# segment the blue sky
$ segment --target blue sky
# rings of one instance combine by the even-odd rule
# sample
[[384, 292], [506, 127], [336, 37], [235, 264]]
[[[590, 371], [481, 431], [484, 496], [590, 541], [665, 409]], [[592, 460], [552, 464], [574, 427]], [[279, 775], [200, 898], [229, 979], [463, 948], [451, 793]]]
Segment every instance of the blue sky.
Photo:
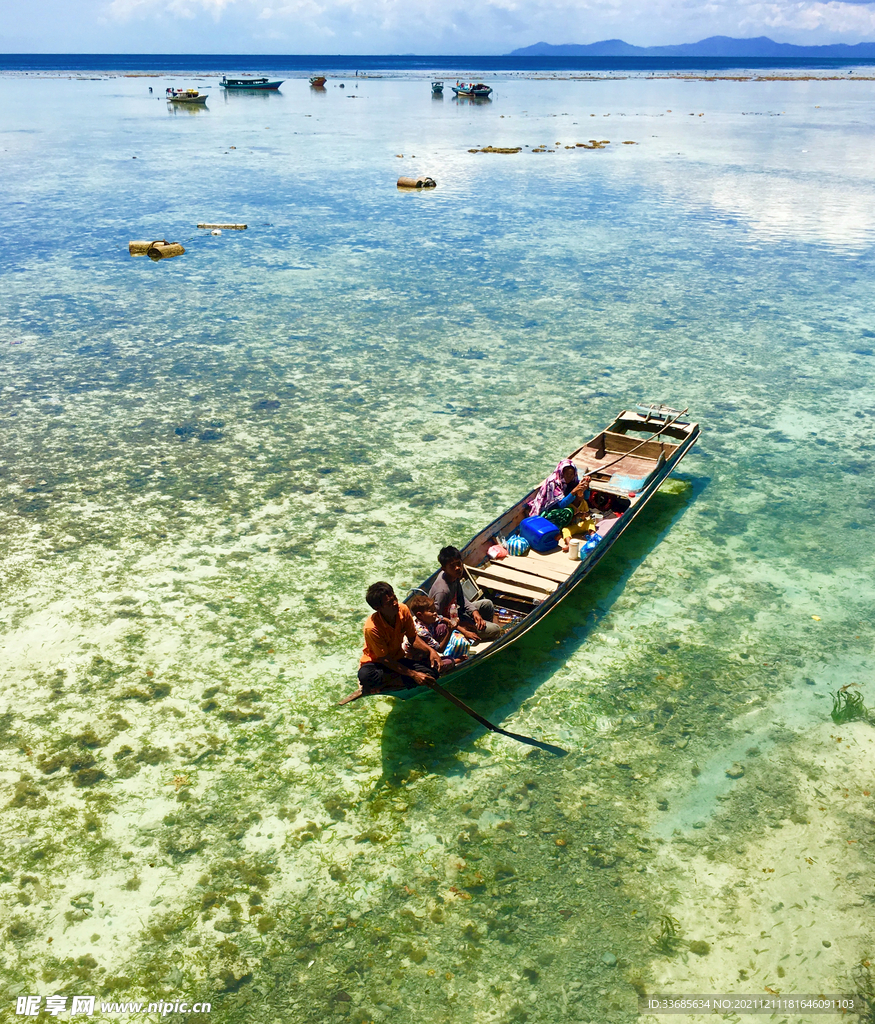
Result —
[[638, 45], [690, 42], [715, 34], [739, 37], [766, 35], [779, 41], [807, 45], [875, 40], [875, 0], [597, 0], [479, 0], [475, 3], [458, 0], [165, 0], [15, 0], [0, 0], [0, 52], [342, 53], [499, 54], [543, 40], [552, 43], [585, 43], [616, 37]]

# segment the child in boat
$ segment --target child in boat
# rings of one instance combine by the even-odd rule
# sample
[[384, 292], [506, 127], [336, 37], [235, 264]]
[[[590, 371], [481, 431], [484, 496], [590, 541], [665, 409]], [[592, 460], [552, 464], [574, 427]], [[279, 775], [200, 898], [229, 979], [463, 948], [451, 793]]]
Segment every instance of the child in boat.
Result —
[[443, 656], [448, 645], [454, 632], [449, 620], [438, 614], [434, 601], [424, 594], [413, 594], [407, 606], [413, 615], [417, 636], [426, 644], [441, 655], [440, 673], [448, 671], [467, 657], [467, 648], [454, 657]]
[[[440, 654], [422, 641], [417, 633], [414, 620], [408, 608], [399, 602], [391, 585], [383, 580], [370, 585], [366, 594], [366, 602], [375, 611], [367, 620], [364, 627], [364, 647], [360, 660], [358, 676], [363, 693], [379, 692], [386, 686], [393, 688], [422, 686], [428, 676], [435, 677], [440, 670]], [[415, 661], [404, 653], [404, 640], [409, 644], [409, 650], [422, 656], [423, 661]]]

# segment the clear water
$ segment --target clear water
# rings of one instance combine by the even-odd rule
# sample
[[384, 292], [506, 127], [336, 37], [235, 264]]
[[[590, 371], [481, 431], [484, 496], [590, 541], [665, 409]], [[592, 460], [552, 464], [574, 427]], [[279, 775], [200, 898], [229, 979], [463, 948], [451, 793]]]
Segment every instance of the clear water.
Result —
[[[833, 725], [831, 693], [852, 682], [873, 705], [872, 484], [875, 351], [873, 83], [498, 79], [489, 105], [433, 100], [425, 79], [333, 80], [322, 95], [293, 80], [277, 95], [221, 95], [216, 79], [0, 79], [5, 244], [0, 315], [2, 647], [5, 804], [0, 839], [5, 927], [4, 1014], [22, 994], [94, 994], [100, 1000], [208, 1000], [220, 1021], [636, 1021], [638, 993], [855, 992], [864, 984], [871, 940], [873, 727], [864, 721]], [[620, 410], [642, 399], [686, 407], [703, 426], [702, 442], [577, 597], [458, 693], [495, 722], [568, 748], [561, 761], [487, 732], [432, 697], [334, 707], [353, 686], [367, 584], [383, 577], [402, 591], [431, 573], [438, 547], [464, 541]], [[127, 256], [129, 239], [181, 241], [186, 255], [157, 263]], [[210, 86], [207, 110], [167, 109], [166, 85]], [[396, 177], [421, 172], [439, 181], [430, 193], [399, 193]], [[512, 156], [468, 152], [486, 145], [547, 148]], [[247, 232], [198, 232], [202, 221], [248, 223]]]

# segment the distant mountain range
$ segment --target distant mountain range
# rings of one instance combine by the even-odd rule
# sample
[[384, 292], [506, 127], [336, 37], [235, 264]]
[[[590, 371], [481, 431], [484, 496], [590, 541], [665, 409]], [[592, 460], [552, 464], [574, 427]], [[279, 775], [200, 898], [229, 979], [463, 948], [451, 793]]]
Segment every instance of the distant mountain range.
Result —
[[765, 36], [753, 38], [735, 38], [723, 36], [713, 36], [694, 43], [663, 46], [638, 47], [618, 39], [606, 40], [589, 44], [571, 44], [553, 45], [543, 42], [512, 51], [510, 56], [551, 56], [562, 57], [579, 56], [602, 57], [700, 57], [727, 58], [875, 58], [875, 42], [805, 46], [776, 42]]

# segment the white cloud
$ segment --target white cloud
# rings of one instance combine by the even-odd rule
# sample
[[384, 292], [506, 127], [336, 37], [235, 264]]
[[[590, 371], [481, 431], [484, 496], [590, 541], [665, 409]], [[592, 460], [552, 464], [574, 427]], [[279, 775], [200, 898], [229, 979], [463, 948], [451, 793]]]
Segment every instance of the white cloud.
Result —
[[196, 17], [200, 9], [216, 17], [220, 16], [224, 10], [240, 0], [112, 0], [105, 9], [108, 15], [117, 20], [125, 21], [135, 17], [143, 17], [168, 15], [188, 19]]
[[436, 3], [432, 0], [76, 0], [42, 0], [42, 19], [35, 25], [29, 1], [4, 0], [3, 44], [15, 51], [14, 38], [28, 39], [25, 49], [88, 51], [216, 52], [483, 53], [502, 53], [538, 41], [583, 43], [618, 37], [639, 45], [689, 42], [711, 35], [747, 36], [768, 35], [781, 41], [812, 44], [875, 38], [875, 0], [481, 0], [474, 4], [458, 0]]

